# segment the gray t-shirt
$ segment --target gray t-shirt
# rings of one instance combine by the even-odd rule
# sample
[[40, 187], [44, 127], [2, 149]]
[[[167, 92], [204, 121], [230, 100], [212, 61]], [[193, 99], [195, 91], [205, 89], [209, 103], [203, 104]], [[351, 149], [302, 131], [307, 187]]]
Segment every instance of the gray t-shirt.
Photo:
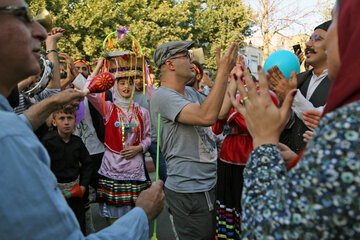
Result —
[[186, 97], [171, 89], [166, 87], [161, 87], [153, 92], [150, 102], [151, 121], [157, 130], [158, 113], [161, 113], [160, 132], [160, 146], [167, 163], [167, 170], [168, 176], [165, 185], [168, 189], [182, 193], [191, 193], [208, 191], [214, 187], [216, 183], [217, 151], [213, 133], [210, 127], [194, 126], [181, 123], [175, 121], [176, 117], [187, 104], [194, 103], [200, 105], [205, 98], [190, 87], [185, 88]]

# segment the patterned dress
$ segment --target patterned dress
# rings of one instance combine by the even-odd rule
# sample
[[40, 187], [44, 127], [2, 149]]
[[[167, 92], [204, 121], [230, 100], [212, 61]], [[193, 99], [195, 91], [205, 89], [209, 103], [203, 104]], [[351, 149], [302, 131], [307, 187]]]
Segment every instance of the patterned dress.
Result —
[[242, 229], [243, 239], [360, 239], [360, 100], [347, 105], [327, 114], [321, 121], [313, 137], [307, 146], [307, 150], [295, 168], [288, 172], [279, 150], [275, 145], [263, 145], [255, 149], [251, 154], [244, 173], [244, 186], [242, 202], [243, 211], [242, 218]]
[[[151, 143], [150, 117], [148, 111], [134, 103], [131, 108], [127, 112], [127, 106], [122, 109], [109, 101], [105, 101], [105, 114], [103, 108], [103, 101], [100, 95], [93, 94], [88, 94], [88, 99], [104, 118], [105, 128], [105, 150], [101, 165], [98, 173], [100, 174], [97, 192], [97, 201], [99, 202], [100, 216], [110, 218], [118, 218], [124, 215], [133, 208], [140, 193], [151, 185], [151, 181], [147, 178], [143, 155], [149, 147]], [[144, 151], [137, 153], [132, 159], [127, 159], [120, 154], [121, 150], [133, 146], [141, 145]]]

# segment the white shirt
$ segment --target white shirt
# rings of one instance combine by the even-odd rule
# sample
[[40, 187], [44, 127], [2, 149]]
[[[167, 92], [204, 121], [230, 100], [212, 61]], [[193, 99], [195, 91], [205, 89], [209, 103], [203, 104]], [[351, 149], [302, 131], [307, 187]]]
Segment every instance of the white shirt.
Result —
[[[92, 155], [104, 152], [105, 150], [104, 144], [98, 139], [95, 128], [94, 129], [93, 123], [90, 112], [88, 100], [86, 97], [84, 100], [84, 104], [85, 112], [84, 117], [75, 128], [75, 135], [79, 136], [82, 140], [86, 147], [90, 155]], [[83, 76], [82, 74], [79, 74], [73, 82], [73, 84], [81, 89], [83, 89], [86, 80]]]
[[316, 89], [322, 81], [328, 75], [328, 71], [326, 68], [321, 75], [317, 76], [313, 73], [312, 77], [310, 81], [308, 89], [306, 95], [306, 97], [304, 97], [299, 89], [297, 90], [297, 94], [295, 95], [294, 100], [292, 105], [292, 109], [294, 112], [298, 117], [300, 119], [305, 123], [303, 119], [303, 114], [301, 114], [305, 111], [312, 110], [324, 111], [323, 110], [325, 106], [315, 107], [313, 105], [309, 100]]

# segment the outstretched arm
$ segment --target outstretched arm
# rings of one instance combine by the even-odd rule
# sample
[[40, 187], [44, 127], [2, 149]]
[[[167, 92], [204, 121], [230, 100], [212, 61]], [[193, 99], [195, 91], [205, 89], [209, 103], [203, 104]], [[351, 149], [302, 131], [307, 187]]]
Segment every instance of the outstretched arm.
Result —
[[57, 43], [59, 40], [63, 35], [64, 29], [57, 27], [50, 30], [52, 31], [48, 33], [48, 36], [46, 40], [46, 50], [48, 51], [52, 51], [47, 54], [47, 58], [52, 62], [53, 66], [53, 76], [47, 87], [47, 88], [52, 89], [60, 89], [60, 72], [58, 56], [57, 51]]
[[226, 88], [227, 79], [230, 73], [236, 62], [237, 57], [238, 53], [238, 43], [233, 43], [229, 48], [223, 57], [220, 57], [220, 48], [217, 48], [217, 55], [218, 71], [216, 76], [215, 83], [210, 93], [203, 103], [200, 106], [194, 103], [190, 103], [184, 107], [178, 115], [176, 119], [179, 122], [192, 125], [207, 126], [211, 126], [216, 122], [223, 100]]
[[84, 98], [85, 94], [76, 90], [72, 89], [68, 89], [63, 91], [48, 98], [33, 106], [28, 110], [24, 114], [30, 122], [32, 126], [34, 131], [44, 123], [51, 113], [65, 106], [66, 105], [71, 104], [72, 101], [82, 99]]
[[[235, 66], [232, 70], [229, 77], [230, 81], [230, 82], [227, 88], [226, 92], [229, 92], [235, 95], [237, 89], [236, 86], [236, 81], [240, 81], [243, 76], [243, 72], [245, 68], [244, 57], [243, 55], [240, 55]], [[218, 117], [219, 120], [224, 119], [226, 118], [228, 114], [232, 107], [230, 98], [228, 94], [225, 94], [224, 100]], [[238, 76], [240, 76], [240, 79], [238, 79]]]

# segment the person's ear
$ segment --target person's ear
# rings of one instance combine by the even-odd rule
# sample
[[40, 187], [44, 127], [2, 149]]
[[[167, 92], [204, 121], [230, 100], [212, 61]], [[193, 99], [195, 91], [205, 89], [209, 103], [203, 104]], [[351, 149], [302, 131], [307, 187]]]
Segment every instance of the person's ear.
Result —
[[174, 60], [169, 59], [165, 61], [165, 64], [164, 64], [167, 69], [173, 71], [176, 69], [176, 65]]
[[55, 119], [52, 119], [52, 125], [55, 127], [57, 127]]

